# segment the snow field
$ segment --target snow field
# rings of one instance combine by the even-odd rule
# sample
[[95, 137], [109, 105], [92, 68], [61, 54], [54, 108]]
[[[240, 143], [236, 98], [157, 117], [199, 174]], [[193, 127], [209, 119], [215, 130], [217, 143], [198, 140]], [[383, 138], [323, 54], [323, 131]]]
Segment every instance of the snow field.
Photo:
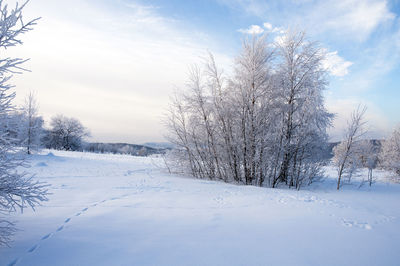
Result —
[[370, 189], [366, 184], [359, 189], [357, 184], [345, 186], [339, 193], [335, 189], [335, 171], [327, 167], [328, 178], [301, 191], [240, 186], [205, 180], [199, 180], [169, 175], [157, 166], [161, 164], [161, 159], [114, 155], [105, 155], [75, 152], [45, 151], [32, 157], [30, 171], [36, 173], [36, 178], [52, 184], [50, 199], [34, 211], [27, 210], [22, 214], [13, 214], [11, 218], [17, 221], [20, 229], [15, 236], [11, 248], [0, 247], [0, 265], [398, 265], [400, 258], [398, 244], [400, 240], [399, 221], [400, 185], [388, 183], [382, 178], [386, 173], [377, 171], [378, 180]]

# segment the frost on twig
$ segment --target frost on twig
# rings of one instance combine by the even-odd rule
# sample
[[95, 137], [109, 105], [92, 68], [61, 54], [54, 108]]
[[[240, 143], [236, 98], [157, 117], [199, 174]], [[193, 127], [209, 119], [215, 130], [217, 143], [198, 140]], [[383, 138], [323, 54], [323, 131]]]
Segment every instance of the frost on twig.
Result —
[[[23, 211], [23, 209], [29, 207], [33, 208], [38, 205], [43, 201], [47, 200], [48, 191], [47, 190], [48, 185], [34, 180], [33, 176], [21, 170], [27, 165], [23, 156], [15, 146], [15, 140], [10, 132], [15, 129], [10, 128], [10, 115], [14, 108], [12, 101], [16, 94], [10, 90], [14, 87], [9, 83], [13, 73], [20, 73], [25, 70], [22, 66], [26, 59], [4, 57], [0, 59], [0, 216], [0, 245], [8, 245], [15, 230], [14, 223], [7, 220], [7, 215], [18, 210]], [[31, 30], [36, 23], [38, 19], [34, 19], [24, 24], [22, 15], [22, 11], [27, 2], [21, 5], [17, 3], [15, 8], [11, 9], [1, 0], [0, 1], [0, 52], [2, 56], [8, 47], [22, 44], [20, 37], [23, 33]]]

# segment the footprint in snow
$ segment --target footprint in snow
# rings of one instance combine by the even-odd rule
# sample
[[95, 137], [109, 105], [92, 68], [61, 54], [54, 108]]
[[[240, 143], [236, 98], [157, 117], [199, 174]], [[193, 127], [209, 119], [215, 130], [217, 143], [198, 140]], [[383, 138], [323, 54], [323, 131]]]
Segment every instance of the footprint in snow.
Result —
[[[8, 266], [13, 266], [17, 264], [20, 260], [20, 258], [16, 258], [7, 265]], [[39, 244], [37, 244], [33, 246], [26, 252], [30, 253], [33, 253], [39, 246]], [[53, 233], [49, 233], [47, 234], [41, 238], [41, 241], [47, 240], [49, 238], [53, 235]], [[76, 217], [81, 215], [82, 213], [87, 211], [90, 208], [86, 207], [79, 212], [75, 214]], [[64, 229], [64, 225], [62, 225], [56, 229], [55, 233], [62, 231]], [[91, 205], [91, 207], [94, 207], [101, 203], [103, 203], [107, 201], [108, 200], [103, 200], [103, 201]], [[70, 222], [72, 218], [70, 217], [63, 222], [66, 224]], [[115, 200], [120, 198], [113, 198], [110, 200]]]
[[308, 203], [315, 202], [315, 197], [312, 197], [308, 198], [303, 198], [302, 201]]
[[35, 245], [29, 249], [28, 252], [29, 253], [31, 253], [35, 251], [38, 247], [38, 245]]
[[41, 240], [45, 240], [49, 238], [52, 234], [53, 233], [50, 233], [46, 235], [41, 238]]
[[287, 200], [283, 198], [281, 198], [280, 200], [279, 198], [279, 203], [286, 204], [287, 204]]
[[219, 204], [222, 205], [226, 204], [225, 203], [225, 201], [223, 197], [219, 196], [218, 196], [213, 199], [213, 200]]
[[19, 259], [17, 259], [19, 258], [15, 259], [6, 266], [14, 266], [18, 263]]

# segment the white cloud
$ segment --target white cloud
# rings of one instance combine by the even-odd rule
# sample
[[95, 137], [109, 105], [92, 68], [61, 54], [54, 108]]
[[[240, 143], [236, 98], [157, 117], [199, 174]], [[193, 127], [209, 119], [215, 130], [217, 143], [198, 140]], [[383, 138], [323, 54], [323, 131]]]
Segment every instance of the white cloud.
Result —
[[268, 31], [272, 31], [273, 29], [273, 27], [271, 23], [265, 22], [263, 25], [266, 30]]
[[335, 52], [327, 52], [326, 55], [325, 59], [323, 62], [323, 67], [329, 71], [331, 75], [335, 76], [342, 77], [348, 74], [349, 72], [348, 68], [352, 65], [353, 65], [353, 63], [349, 61], [347, 61], [343, 58], [339, 56], [337, 51], [333, 51]]
[[400, 67], [400, 20], [399, 22], [397, 31], [391, 34], [381, 36], [379, 40], [371, 47], [360, 51], [360, 55], [355, 63], [349, 78], [345, 80], [341, 86], [343, 91], [356, 91], [360, 93], [367, 91], [374, 91], [382, 90], [382, 80], [393, 78], [389, 75], [395, 75], [394, 71]]
[[[285, 26], [295, 25], [306, 29], [315, 33], [327, 33], [345, 39], [353, 40], [361, 42], [365, 40], [382, 24], [393, 21], [396, 16], [389, 9], [388, 1], [384, 0], [318, 0], [314, 1], [304, 0], [298, 0], [286, 1], [284, 7], [281, 0], [273, 0], [269, 1], [263, 0], [229, 0], [218, 0], [232, 8], [244, 10], [248, 15], [270, 20]], [[267, 26], [266, 30], [271, 30]]]
[[281, 27], [276, 27], [272, 29], [272, 33], [277, 33], [282, 34], [286, 31]]
[[323, 27], [325, 31], [334, 30], [338, 30], [343, 33], [350, 35], [350, 37], [357, 38], [361, 41], [365, 40], [379, 25], [387, 21], [394, 19], [395, 15], [389, 11], [389, 9], [387, 1], [369, 0], [347, 0], [345, 1], [329, 1], [325, 4], [320, 4], [319, 8], [316, 10], [320, 14], [314, 14], [314, 17], [322, 22], [321, 26]]
[[264, 31], [264, 29], [257, 25], [251, 25], [249, 28], [245, 29], [239, 29], [238, 31], [242, 33], [249, 34], [256, 34], [254, 35], [262, 34]]
[[279, 27], [272, 27], [274, 26], [270, 23], [268, 22], [264, 22], [266, 23], [263, 23], [263, 25], [266, 31], [269, 32], [273, 33], [282, 34], [285, 32], [284, 29], [285, 28]]

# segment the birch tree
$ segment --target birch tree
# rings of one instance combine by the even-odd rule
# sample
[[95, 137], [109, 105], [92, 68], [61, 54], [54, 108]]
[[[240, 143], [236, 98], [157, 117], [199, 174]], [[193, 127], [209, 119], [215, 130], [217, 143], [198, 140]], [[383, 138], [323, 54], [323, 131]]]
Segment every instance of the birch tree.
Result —
[[26, 98], [24, 104], [22, 108], [22, 119], [20, 128], [19, 132], [21, 143], [26, 149], [27, 154], [31, 154], [32, 150], [39, 148], [40, 144], [40, 139], [43, 133], [43, 125], [44, 121], [38, 114], [38, 106], [34, 92], [30, 92]]
[[320, 174], [321, 159], [318, 155], [327, 139], [326, 130], [333, 116], [325, 110], [322, 92], [326, 88], [325, 71], [322, 67], [323, 53], [316, 43], [308, 42], [303, 33], [287, 32], [283, 42], [274, 44], [268, 41], [267, 36], [257, 36], [244, 40], [242, 50], [236, 58], [232, 77], [227, 76], [218, 68], [211, 54], [202, 66], [191, 67], [186, 89], [176, 94], [171, 103], [166, 122], [169, 132], [169, 140], [179, 148], [173, 153], [176, 157], [170, 161], [179, 162], [186, 172], [197, 178], [215, 179], [242, 184], [275, 187], [281, 183], [298, 188], [309, 183]]
[[274, 51], [269, 48], [266, 40], [266, 36], [259, 37], [253, 36], [252, 39], [244, 41], [242, 51], [236, 59], [235, 75], [230, 85], [230, 90], [233, 91], [234, 98], [230, 104], [236, 107], [237, 143], [238, 143], [242, 174], [245, 184], [249, 185], [257, 183], [262, 185], [264, 177], [261, 170], [264, 158], [263, 152], [265, 145], [265, 139], [263, 135], [267, 133], [272, 123], [271, 118], [272, 113], [269, 113], [270, 107], [271, 99], [273, 95], [271, 71]]
[[383, 141], [382, 149], [380, 155], [380, 162], [384, 169], [391, 171], [396, 174], [399, 179], [400, 175], [400, 126], [397, 126], [393, 131], [388, 138]]
[[278, 94], [275, 100], [279, 111], [277, 115], [280, 121], [277, 143], [278, 143], [275, 161], [272, 188], [279, 182], [298, 187], [304, 181], [302, 177], [309, 176], [308, 182], [320, 174], [320, 166], [318, 160], [321, 148], [327, 140], [326, 128], [330, 125], [333, 116], [328, 113], [324, 105], [323, 90], [327, 87], [326, 71], [322, 66], [324, 54], [318, 43], [308, 40], [305, 33], [292, 30], [288, 30], [286, 34], [279, 39], [276, 44], [280, 56], [275, 83]]
[[378, 145], [374, 144], [374, 140], [364, 140], [358, 145], [360, 146], [359, 150], [360, 150], [362, 166], [367, 168], [368, 170], [367, 183], [368, 181], [369, 186], [371, 186], [374, 181], [373, 174], [373, 170], [377, 167], [379, 159], [379, 150]]
[[347, 122], [347, 126], [345, 130], [344, 137], [343, 141], [333, 148], [334, 155], [333, 160], [334, 165], [337, 169], [338, 176], [337, 185], [337, 190], [339, 190], [342, 184], [343, 175], [347, 175], [349, 180], [356, 169], [360, 167], [361, 163], [360, 145], [362, 138], [366, 133], [365, 129], [365, 125], [364, 116], [367, 108], [358, 106], [357, 109], [352, 112], [350, 118]]

